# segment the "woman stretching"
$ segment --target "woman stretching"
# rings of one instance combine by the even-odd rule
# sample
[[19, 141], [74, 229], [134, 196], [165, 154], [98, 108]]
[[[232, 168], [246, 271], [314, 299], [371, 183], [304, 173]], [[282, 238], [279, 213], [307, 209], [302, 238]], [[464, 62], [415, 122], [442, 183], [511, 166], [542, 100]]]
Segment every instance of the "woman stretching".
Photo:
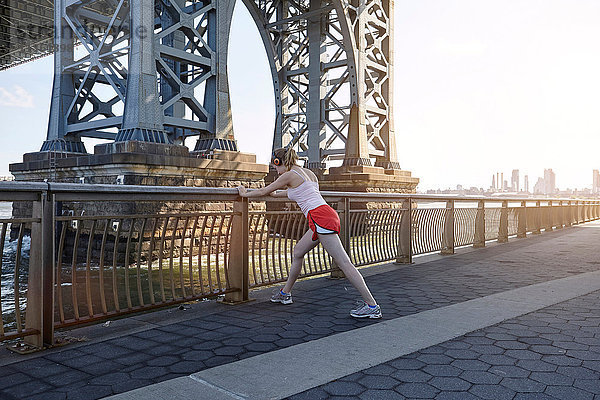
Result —
[[[280, 176], [267, 187], [249, 192], [242, 186], [237, 187], [241, 197], [259, 197], [270, 195], [277, 197], [287, 197], [297, 203], [308, 220], [310, 230], [306, 232], [294, 247], [292, 266], [285, 286], [272, 296], [271, 301], [286, 304], [292, 303], [291, 290], [300, 273], [303, 264], [304, 256], [320, 242], [351, 283], [359, 292], [363, 299], [362, 304], [356, 309], [351, 310], [350, 315], [357, 318], [381, 318], [381, 311], [366, 285], [362, 276], [351, 262], [341, 243], [338, 235], [340, 231], [340, 221], [338, 215], [324, 200], [320, 193], [317, 179], [314, 173], [308, 169], [297, 166], [298, 156], [294, 150], [281, 148], [274, 151], [271, 162], [275, 167]], [[287, 189], [282, 192], [274, 193], [279, 189]]]

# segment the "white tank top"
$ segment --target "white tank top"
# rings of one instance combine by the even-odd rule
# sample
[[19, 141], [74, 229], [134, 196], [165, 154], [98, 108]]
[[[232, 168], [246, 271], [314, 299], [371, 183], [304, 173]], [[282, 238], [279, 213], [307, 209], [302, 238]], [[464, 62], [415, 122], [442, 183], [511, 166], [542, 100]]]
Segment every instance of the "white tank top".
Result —
[[318, 182], [314, 182], [306, 179], [302, 174], [295, 170], [291, 170], [303, 179], [303, 182], [297, 188], [288, 188], [287, 191], [288, 198], [296, 202], [306, 217], [308, 212], [322, 205], [326, 205], [327, 204], [320, 193]]

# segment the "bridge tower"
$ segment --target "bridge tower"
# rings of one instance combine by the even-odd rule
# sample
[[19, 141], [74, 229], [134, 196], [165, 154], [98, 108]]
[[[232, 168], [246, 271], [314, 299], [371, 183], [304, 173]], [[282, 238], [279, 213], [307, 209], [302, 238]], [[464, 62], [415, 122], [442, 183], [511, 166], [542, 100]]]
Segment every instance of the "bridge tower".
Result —
[[393, 114], [393, 76], [394, 0], [243, 0], [257, 25], [266, 49], [273, 77], [277, 117], [273, 143], [273, 147], [291, 146], [297, 149], [300, 156], [306, 159], [309, 169], [325, 170], [327, 161], [343, 160], [343, 168], [331, 168], [328, 175], [323, 176], [326, 188], [354, 190], [373, 185], [401, 191], [413, 191], [419, 181], [407, 171], [401, 171], [397, 156]]
[[[42, 156], [30, 156], [29, 160], [45, 159], [43, 153], [60, 151], [69, 153], [71, 157], [87, 155], [81, 137], [108, 139], [111, 143], [94, 148], [97, 155], [132, 152], [198, 157], [221, 152], [237, 152], [232, 120], [227, 73], [227, 54], [235, 0], [55, 0], [55, 74], [47, 138], [41, 149]], [[413, 191], [418, 181], [399, 167], [393, 121], [393, 0], [237, 0], [246, 6], [257, 25], [267, 53], [273, 80], [277, 116], [272, 147], [293, 146], [306, 162], [306, 166], [321, 173], [328, 189], [360, 190], [373, 185], [401, 191]], [[195, 148], [189, 154], [183, 144], [190, 137], [197, 137]], [[325, 170], [335, 160], [343, 166]]]
[[[10, 165], [10, 170], [18, 180], [56, 180], [64, 182], [116, 183], [147, 185], [234, 186], [240, 183], [250, 184], [262, 180], [268, 171], [268, 167], [256, 163], [256, 155], [238, 152], [233, 132], [227, 73], [227, 58], [229, 35], [235, 0], [55, 0], [55, 74], [47, 135], [40, 152], [25, 154], [22, 163]], [[94, 146], [94, 154], [87, 154], [81, 138], [105, 139], [109, 142]], [[197, 140], [191, 151], [184, 145], [190, 137]], [[56, 152], [61, 152], [61, 160], [55, 157]]]
[[227, 78], [227, 48], [230, 24], [234, 2], [227, 0], [205, 0], [197, 1], [175, 0], [95, 0], [91, 1], [55, 0], [55, 74], [48, 134], [41, 151], [47, 150], [56, 140], [63, 139], [68, 143], [66, 151], [85, 152], [80, 139], [86, 137], [113, 140], [117, 142], [134, 141], [182, 144], [187, 137], [195, 136], [200, 138], [195, 150], [200, 151], [212, 148], [236, 150], [232, 127]]

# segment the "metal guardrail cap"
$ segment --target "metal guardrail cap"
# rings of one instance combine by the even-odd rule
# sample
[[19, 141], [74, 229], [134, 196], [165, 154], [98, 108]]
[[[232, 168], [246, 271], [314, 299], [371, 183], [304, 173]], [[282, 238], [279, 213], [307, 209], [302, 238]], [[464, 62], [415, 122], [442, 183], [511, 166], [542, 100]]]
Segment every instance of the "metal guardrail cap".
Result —
[[100, 184], [86, 184], [64, 183], [48, 183], [49, 190], [54, 192], [103, 193], [133, 193], [156, 194], [173, 194], [171, 193], [184, 194], [213, 195], [217, 194], [230, 196], [239, 194], [237, 188], [222, 188], [200, 187], [170, 186], [154, 186], [132, 185]]
[[[110, 194], [154, 194], [161, 195], [176, 194], [199, 195], [222, 195], [230, 198], [238, 195], [237, 188], [188, 187], [182, 186], [154, 186], [132, 185], [99, 184], [28, 182], [9, 181], [0, 183], [0, 192], [23, 192], [50, 191], [60, 193], [87, 193]], [[327, 198], [352, 198], [370, 200], [374, 201], [379, 200], [389, 201], [396, 200], [449, 201], [469, 202], [480, 201], [499, 203], [506, 201], [511, 202], [532, 202], [539, 201], [546, 202], [571, 201], [598, 202], [600, 199], [529, 197], [494, 197], [467, 195], [458, 196], [439, 194], [377, 193], [321, 191], [322, 195]], [[252, 201], [276, 200], [269, 196], [260, 198], [253, 198]]]
[[48, 190], [48, 184], [44, 182], [28, 182], [6, 181], [2, 181], [0, 184], [0, 192], [35, 192], [44, 191]]

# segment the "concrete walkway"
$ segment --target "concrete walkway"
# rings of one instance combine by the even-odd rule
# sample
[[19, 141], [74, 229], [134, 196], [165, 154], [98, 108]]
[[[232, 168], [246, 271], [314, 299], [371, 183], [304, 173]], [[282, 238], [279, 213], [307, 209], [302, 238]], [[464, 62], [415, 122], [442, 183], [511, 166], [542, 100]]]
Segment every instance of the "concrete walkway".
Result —
[[[600, 287], [600, 264], [596, 248], [600, 240], [600, 224], [592, 223], [477, 250], [464, 250], [453, 256], [423, 258], [415, 265], [404, 267], [388, 265], [362, 270], [385, 315], [382, 321], [354, 321], [347, 313], [357, 295], [345, 282], [322, 279], [301, 282], [294, 292], [294, 305], [287, 306], [261, 301], [234, 307], [202, 302], [185, 311], [160, 312], [113, 322], [108, 326], [70, 332], [75, 336], [85, 334], [93, 340], [18, 360], [3, 355], [1, 359], [0, 398], [93, 399], [116, 394], [118, 399], [159, 399], [312, 398], [512, 398], [535, 395], [539, 398], [594, 398], [600, 360], [600, 312], [598, 302]], [[558, 338], [543, 338], [543, 334], [556, 334], [553, 325], [565, 325], [560, 313], [577, 315], [566, 328], [571, 334]], [[487, 337], [508, 329], [515, 330], [504, 337]], [[530, 328], [517, 329], [520, 320], [532, 322]], [[559, 355], [554, 364], [542, 358]], [[265, 301], [267, 292], [255, 294]], [[581, 303], [591, 303], [582, 312]]]

